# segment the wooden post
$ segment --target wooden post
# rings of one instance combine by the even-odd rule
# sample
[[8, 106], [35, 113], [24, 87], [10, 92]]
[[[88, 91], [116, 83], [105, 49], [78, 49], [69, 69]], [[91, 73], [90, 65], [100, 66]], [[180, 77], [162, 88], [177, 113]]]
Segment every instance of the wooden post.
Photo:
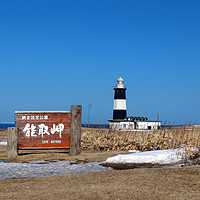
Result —
[[8, 158], [13, 159], [17, 157], [18, 155], [18, 147], [17, 145], [18, 141], [17, 132], [17, 128], [15, 127], [9, 127], [7, 131], [7, 156]]
[[70, 150], [69, 154], [72, 155], [77, 155], [81, 153], [81, 118], [82, 106], [80, 105], [71, 105], [71, 123], [70, 140]]

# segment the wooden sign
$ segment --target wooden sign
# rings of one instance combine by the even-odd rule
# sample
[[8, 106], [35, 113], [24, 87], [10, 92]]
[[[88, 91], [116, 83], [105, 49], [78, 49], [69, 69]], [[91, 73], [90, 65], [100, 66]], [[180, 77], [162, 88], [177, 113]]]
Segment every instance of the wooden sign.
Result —
[[41, 149], [64, 148], [69, 148], [69, 155], [73, 156], [81, 154], [81, 123], [82, 105], [71, 105], [71, 111], [15, 111], [15, 127], [9, 127], [7, 131], [7, 157], [10, 159], [15, 159], [18, 155], [18, 150], [29, 149]]
[[70, 148], [70, 136], [71, 116], [70, 111], [15, 111], [15, 127], [17, 128], [18, 140], [18, 149], [34, 149], [55, 148]]

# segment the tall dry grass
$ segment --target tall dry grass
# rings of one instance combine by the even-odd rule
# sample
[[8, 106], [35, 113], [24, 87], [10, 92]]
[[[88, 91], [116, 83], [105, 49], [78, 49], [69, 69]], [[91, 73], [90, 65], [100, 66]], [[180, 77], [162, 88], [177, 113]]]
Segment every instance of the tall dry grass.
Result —
[[200, 148], [200, 128], [192, 126], [183, 126], [185, 127], [167, 128], [163, 128], [162, 130], [148, 131], [114, 131], [107, 129], [94, 129], [82, 128], [82, 149], [85, 150], [101, 151], [120, 150], [136, 150], [145, 151], [166, 149], [183, 148]]

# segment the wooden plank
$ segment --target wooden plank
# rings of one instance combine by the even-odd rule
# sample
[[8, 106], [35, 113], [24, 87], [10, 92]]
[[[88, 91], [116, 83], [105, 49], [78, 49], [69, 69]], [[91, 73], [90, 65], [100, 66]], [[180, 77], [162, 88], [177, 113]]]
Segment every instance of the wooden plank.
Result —
[[70, 155], [77, 155], [81, 153], [81, 118], [82, 106], [80, 105], [72, 105], [71, 108], [71, 126], [70, 143]]
[[18, 152], [17, 139], [18, 141], [17, 132], [17, 128], [13, 127], [9, 127], [7, 131], [7, 157], [11, 159], [13, 159], [17, 157], [18, 156]]
[[31, 113], [38, 113], [36, 114], [40, 113], [44, 114], [57, 113], [70, 113], [70, 111], [15, 111], [15, 114], [31, 114], [29, 113], [33, 114]]

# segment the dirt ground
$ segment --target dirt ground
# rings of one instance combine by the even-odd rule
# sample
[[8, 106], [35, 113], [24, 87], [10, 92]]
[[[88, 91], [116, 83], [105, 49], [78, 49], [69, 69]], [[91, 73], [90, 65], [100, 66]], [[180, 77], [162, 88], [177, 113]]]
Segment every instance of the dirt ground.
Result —
[[194, 167], [171, 168], [152, 168], [111, 171], [99, 172], [83, 174], [74, 174], [50, 177], [27, 178], [21, 179], [0, 180], [0, 199], [23, 199], [37, 200], [41, 199], [45, 200], [72, 199], [110, 199], [130, 199], [141, 200], [146, 199], [151, 200], [167, 200], [171, 199], [178, 200], [200, 200], [200, 167]]
[[[200, 199], [200, 166], [189, 166], [191, 167], [169, 168], [146, 168], [123, 170], [119, 170], [79, 174], [73, 174], [49, 177], [27, 178], [16, 179], [0, 180], [0, 199], [23, 199], [29, 199], [33, 200], [42, 199], [46, 200], [61, 199], [97, 199], [130, 199], [141, 200], [145, 199], [152, 200], [186, 199], [195, 200]], [[30, 152], [26, 151], [19, 152], [20, 154], [16, 160], [7, 160], [6, 155], [6, 146], [0, 145], [0, 160], [5, 159], [9, 162], [27, 161], [34, 160], [53, 160], [58, 159], [62, 160], [67, 159], [85, 159], [85, 162], [98, 161], [104, 161], [108, 157], [116, 155], [120, 153], [127, 153], [127, 151], [93, 152], [84, 151], [78, 156], [71, 157], [67, 153], [61, 152], [49, 152], [47, 153], [35, 151]], [[0, 135], [3, 136], [2, 132]]]
[[[6, 153], [6, 146], [4, 145], [0, 145], [0, 161], [2, 160], [6, 160], [6, 162], [14, 162], [25, 161], [23, 162], [34, 160], [62, 160], [71, 159], [76, 160], [80, 159], [82, 162], [84, 159], [84, 162], [97, 162], [104, 161], [109, 157], [114, 156], [120, 154], [126, 154], [129, 152], [125, 151], [95, 151], [97, 152], [91, 151], [82, 151], [82, 153], [80, 155], [76, 156], [69, 156], [68, 151], [68, 150], [20, 150], [18, 152], [19, 156], [15, 159], [8, 159]], [[0, 141], [4, 139], [7, 137], [7, 133], [6, 130], [1, 130], [0, 128]]]
[[45, 161], [52, 160], [66, 160], [70, 159], [75, 160], [80, 160], [86, 162], [97, 162], [104, 161], [109, 157], [114, 156], [120, 154], [126, 154], [129, 152], [125, 151], [118, 151], [102, 152], [82, 151], [83, 152], [79, 155], [75, 156], [68, 156], [70, 155], [66, 152], [68, 151], [64, 152], [63, 150], [47, 150], [49, 151], [41, 150], [34, 150], [30, 151], [26, 150], [20, 150], [19, 152], [19, 156], [15, 159], [8, 159], [6, 155], [6, 146], [4, 145], [0, 145], [0, 161], [2, 160], [6, 160], [6, 162], [14, 162], [25, 161], [23, 162], [34, 160], [47, 160]]

